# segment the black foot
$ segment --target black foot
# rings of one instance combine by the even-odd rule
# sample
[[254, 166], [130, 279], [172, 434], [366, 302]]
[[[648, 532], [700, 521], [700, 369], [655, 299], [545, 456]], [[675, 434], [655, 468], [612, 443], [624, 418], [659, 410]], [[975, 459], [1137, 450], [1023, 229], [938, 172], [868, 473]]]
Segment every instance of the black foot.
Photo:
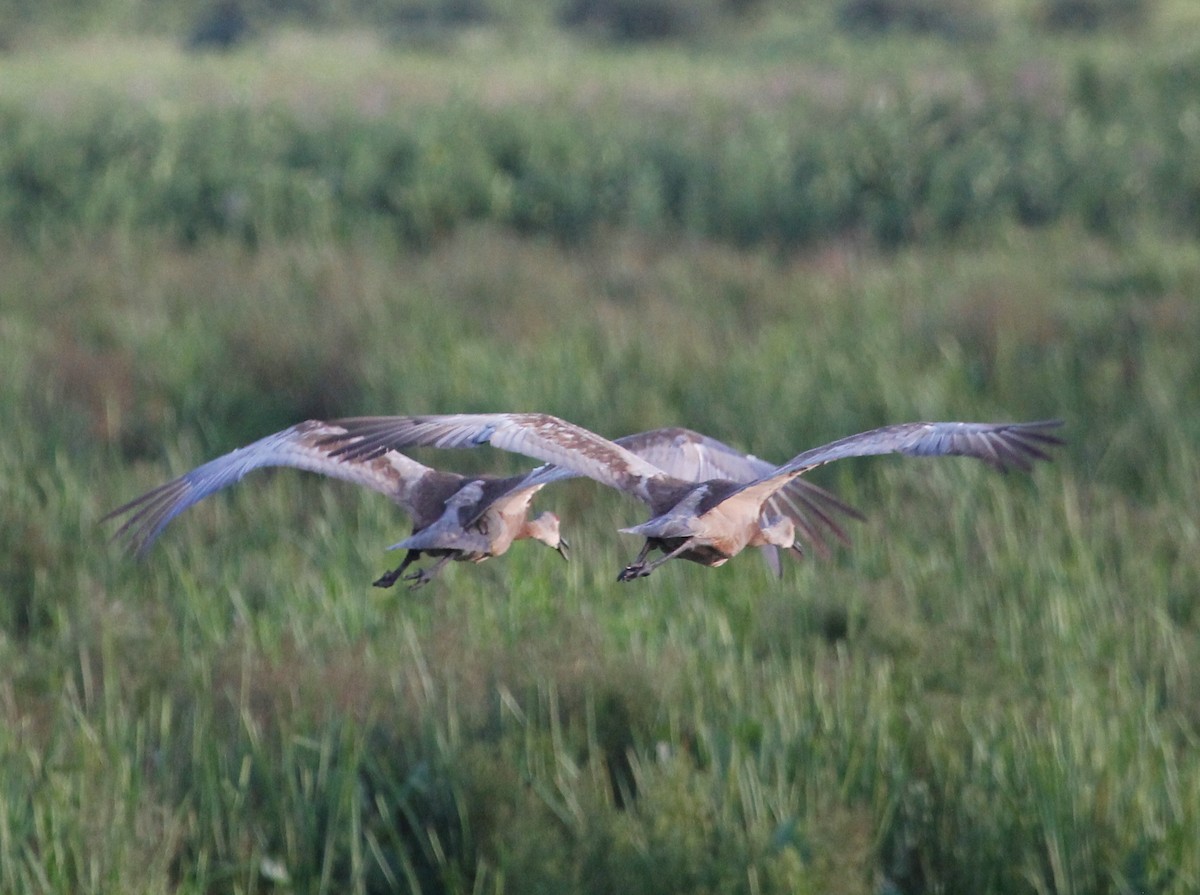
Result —
[[389, 588], [393, 586], [400, 577], [401, 569], [395, 569], [383, 575], [373, 582], [373, 586], [380, 588]]
[[397, 581], [402, 580], [409, 582], [409, 589], [417, 589], [427, 584], [433, 580], [435, 575], [423, 570], [414, 571], [406, 575], [401, 574], [402, 569], [397, 569], [385, 574], [372, 583], [375, 587], [384, 588], [389, 588], [395, 585]]
[[650, 574], [646, 567], [645, 563], [636, 563], [624, 568], [619, 574], [617, 580], [619, 582], [627, 582]]
[[404, 577], [404, 580], [409, 582], [409, 590], [416, 590], [430, 583], [436, 577], [436, 573], [431, 573], [425, 569], [421, 569], [410, 574]]

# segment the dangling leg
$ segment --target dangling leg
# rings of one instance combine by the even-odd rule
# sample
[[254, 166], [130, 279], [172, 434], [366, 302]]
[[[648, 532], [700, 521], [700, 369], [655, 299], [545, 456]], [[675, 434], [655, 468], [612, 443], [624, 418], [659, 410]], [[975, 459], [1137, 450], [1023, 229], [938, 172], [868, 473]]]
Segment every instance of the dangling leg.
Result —
[[419, 558], [421, 551], [413, 550], [408, 550], [402, 563], [395, 569], [385, 574], [375, 581], [373, 583], [375, 587], [384, 588], [391, 588], [401, 576], [406, 568]]
[[[695, 547], [695, 540], [691, 538], [686, 538], [677, 546], [668, 552], [662, 539], [648, 539], [642, 550], [633, 563], [626, 567], [618, 576], [618, 581], [623, 582], [647, 576], [665, 562], [678, 556], [690, 548]], [[645, 562], [646, 557], [651, 549], [656, 547], [664, 551], [664, 555], [649, 563]]]
[[667, 561], [676, 557], [695, 545], [693, 539], [689, 538], [683, 540], [681, 544], [650, 563], [643, 562], [649, 547], [645, 548], [634, 563], [624, 569], [618, 577], [618, 581], [623, 582], [650, 575], [653, 571]]
[[407, 576], [405, 580], [412, 582], [410, 585], [410, 590], [415, 590], [431, 582], [445, 565], [455, 557], [452, 553], [448, 553], [438, 558], [432, 565], [426, 568], [418, 570]]
[[633, 562], [622, 570], [617, 577], [618, 582], [630, 580], [637, 577], [645, 564], [645, 560], [649, 553], [654, 547], [652, 540], [648, 538]]

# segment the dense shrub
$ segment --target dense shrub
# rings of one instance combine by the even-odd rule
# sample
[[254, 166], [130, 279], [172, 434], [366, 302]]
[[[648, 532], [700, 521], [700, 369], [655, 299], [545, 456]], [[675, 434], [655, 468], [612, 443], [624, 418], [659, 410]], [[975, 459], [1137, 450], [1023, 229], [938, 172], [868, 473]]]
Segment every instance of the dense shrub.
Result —
[[568, 27], [593, 31], [615, 40], [626, 41], [653, 40], [692, 36], [711, 28], [719, 13], [718, 0], [573, 0], [564, 10], [560, 21]]
[[645, 41], [692, 37], [712, 33], [759, 8], [764, 0], [566, 0], [559, 14], [559, 22], [568, 28], [581, 30], [617, 41]]
[[192, 49], [220, 49], [232, 46], [256, 34], [264, 34], [279, 26], [313, 28], [368, 27], [394, 33], [416, 28], [456, 26], [484, 21], [518, 21], [543, 4], [541, 0], [207, 0], [201, 4], [182, 0], [101, 0], [84, 4], [73, 0], [49, 0], [39, 4], [24, 0], [0, 0], [0, 46], [20, 43], [24, 32], [53, 33], [84, 33], [97, 30], [175, 35]]
[[1128, 28], [1146, 24], [1154, 13], [1155, 0], [1043, 0], [1039, 12], [1039, 20], [1047, 27], [1058, 30], [1093, 31], [1105, 28]]
[[1000, 93], [968, 98], [895, 95], [883, 102], [849, 102], [837, 109], [797, 108], [760, 114], [732, 108], [695, 121], [669, 115], [519, 106], [488, 111], [463, 102], [421, 110], [400, 118], [302, 121], [288, 111], [208, 107], [173, 121], [119, 102], [60, 122], [17, 108], [0, 112], [7, 139], [0, 148], [0, 227], [23, 240], [98, 232], [113, 225], [163, 230], [188, 243], [212, 234], [233, 234], [250, 246], [278, 234], [342, 235], [384, 226], [413, 245], [426, 245], [466, 221], [487, 220], [573, 242], [602, 227], [623, 226], [692, 233], [736, 242], [793, 245], [848, 231], [889, 244], [943, 237], [1009, 220], [1036, 225], [1070, 217], [1097, 231], [1116, 235], [1136, 216], [1148, 216], [1194, 232], [1200, 229], [1200, 134], [1179, 111], [1200, 96], [1197, 62], [1184, 60], [1151, 77], [1126, 79], [1083, 65], [1062, 107]]
[[228, 49], [248, 39], [252, 33], [251, 24], [243, 9], [242, 5], [234, 0], [223, 0], [214, 6], [203, 11], [196, 20], [187, 39], [188, 46], [193, 49]]
[[996, 28], [987, 10], [971, 0], [846, 0], [839, 10], [839, 20], [843, 27], [855, 31], [873, 33], [895, 30], [934, 34], [949, 39], [979, 39], [991, 36]]

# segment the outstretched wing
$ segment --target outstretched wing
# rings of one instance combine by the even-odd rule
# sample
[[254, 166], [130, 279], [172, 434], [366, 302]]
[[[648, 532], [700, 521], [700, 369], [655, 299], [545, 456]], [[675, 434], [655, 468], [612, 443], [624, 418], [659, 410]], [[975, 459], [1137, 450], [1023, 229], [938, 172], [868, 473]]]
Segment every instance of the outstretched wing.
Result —
[[850, 436], [803, 452], [792, 459], [780, 470], [809, 469], [843, 458], [897, 453], [912, 456], [961, 456], [974, 457], [1003, 472], [1013, 468], [1028, 472], [1037, 460], [1050, 461], [1047, 449], [1065, 443], [1049, 431], [1062, 426], [1061, 419], [1023, 423], [922, 422], [891, 425]]
[[902, 454], [912, 456], [961, 456], [974, 457], [1003, 472], [1013, 468], [1028, 472], [1036, 460], [1051, 460], [1047, 450], [1064, 442], [1049, 431], [1062, 425], [1061, 419], [1026, 423], [918, 422], [887, 426], [843, 438], [800, 453], [785, 465], [739, 490], [738, 499], [765, 499], [795, 477], [819, 466], [844, 458], [889, 454]]
[[335, 425], [319, 421], [307, 421], [266, 437], [208, 462], [173, 480], [154, 489], [107, 514], [105, 520], [127, 516], [113, 537], [126, 540], [130, 549], [139, 556], [144, 554], [170, 521], [185, 510], [212, 494], [238, 481], [250, 471], [265, 467], [292, 467], [355, 483], [386, 495], [411, 513], [410, 488], [430, 469], [396, 451], [385, 451], [369, 459], [335, 457], [329, 448], [322, 445], [323, 440], [346, 431]]
[[444, 448], [470, 448], [487, 444], [562, 467], [638, 497], [653, 507], [658, 495], [688, 485], [623, 447], [583, 428], [551, 415], [536, 413], [495, 413], [394, 417], [366, 417], [336, 420], [336, 425], [344, 429], [348, 435], [334, 435], [326, 440], [333, 456], [352, 458], [370, 458], [388, 450], [416, 446]]

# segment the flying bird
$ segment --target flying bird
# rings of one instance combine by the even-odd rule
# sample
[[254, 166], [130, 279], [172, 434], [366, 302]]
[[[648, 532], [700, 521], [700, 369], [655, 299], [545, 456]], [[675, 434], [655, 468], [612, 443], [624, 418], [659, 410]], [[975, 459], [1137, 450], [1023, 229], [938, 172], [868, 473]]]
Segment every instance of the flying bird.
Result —
[[[504, 554], [515, 540], [536, 539], [567, 556], [569, 545], [561, 535], [559, 517], [550, 511], [528, 519], [532, 497], [547, 484], [576, 475], [560, 467], [542, 467], [525, 474], [508, 477], [468, 476], [432, 469], [395, 450], [376, 451], [370, 458], [338, 455], [331, 445], [348, 432], [336, 424], [310, 419], [210, 461], [110, 512], [104, 519], [126, 517], [114, 537], [125, 539], [135, 555], [144, 555], [173, 518], [208, 496], [236, 482], [252, 470], [267, 467], [292, 467], [359, 484], [386, 495], [409, 513], [415, 526], [412, 535], [389, 548], [407, 550], [401, 565], [373, 582], [377, 587], [389, 587], [402, 578], [416, 588], [431, 581], [448, 561], [480, 561]], [[672, 474], [685, 479], [709, 478], [716, 474], [747, 482], [773, 466], [690, 429], [667, 428], [637, 434], [618, 440], [632, 451], [655, 458]], [[860, 513], [817, 485], [799, 481], [773, 498], [775, 512], [789, 516], [820, 552], [828, 552], [825, 529], [842, 542], [848, 538], [834, 517], [835, 513], [861, 519]], [[763, 551], [769, 566], [780, 574], [777, 550], [769, 545]], [[423, 554], [436, 558], [432, 566], [404, 574]]]
[[[407, 550], [400, 565], [374, 582], [377, 587], [389, 587], [402, 577], [414, 587], [429, 583], [449, 560], [479, 562], [506, 552], [515, 540], [532, 539], [544, 543], [567, 559], [569, 545], [560, 533], [560, 518], [550, 511], [529, 519], [530, 504], [537, 491], [562, 475], [547, 466], [512, 477], [464, 476], [428, 467], [395, 450], [378, 451], [370, 458], [338, 457], [325, 442], [347, 432], [336, 425], [310, 419], [214, 459], [110, 512], [103, 519], [126, 517], [113, 537], [125, 539], [133, 553], [144, 556], [170, 520], [206, 497], [236, 482], [252, 470], [267, 467], [292, 467], [359, 484], [385, 495], [411, 515], [414, 528], [412, 535], [389, 548]], [[431, 566], [404, 574], [423, 554], [436, 558]]]
[[[748, 483], [774, 470], [776, 465], [736, 449], [712, 437], [682, 427], [666, 427], [619, 438], [615, 442], [674, 478], [697, 483], [717, 479]], [[860, 521], [865, 519], [862, 513], [819, 485], [797, 477], [764, 502], [764, 516], [786, 516], [791, 519], [798, 534], [802, 534], [821, 556], [830, 555], [829, 535], [845, 545], [851, 541], [835, 516], [842, 515]], [[778, 546], [767, 544], [759, 547], [767, 565], [778, 578], [782, 573]], [[803, 548], [798, 537], [790, 548], [796, 556], [803, 556]]]
[[[1062, 424], [1058, 420], [1024, 423], [922, 422], [887, 426], [850, 436], [801, 453], [784, 465], [764, 471], [751, 480], [739, 482], [720, 475], [699, 483], [672, 475], [637, 454], [582, 427], [540, 412], [396, 417], [366, 417], [336, 421], [344, 432], [324, 441], [334, 456], [367, 459], [404, 447], [468, 448], [487, 444], [559, 466], [635, 496], [648, 505], [653, 516], [646, 522], [620, 531], [645, 536], [642, 551], [617, 577], [621, 582], [647, 576], [667, 560], [678, 558], [717, 567], [749, 546], [793, 547], [797, 528], [792, 517], [769, 508], [770, 499], [808, 470], [842, 458], [898, 453], [913, 456], [970, 456], [1004, 472], [1012, 467], [1028, 472], [1035, 460], [1048, 460], [1047, 448], [1063, 442], [1049, 431]], [[646, 559], [655, 548], [663, 554], [650, 563]]]

